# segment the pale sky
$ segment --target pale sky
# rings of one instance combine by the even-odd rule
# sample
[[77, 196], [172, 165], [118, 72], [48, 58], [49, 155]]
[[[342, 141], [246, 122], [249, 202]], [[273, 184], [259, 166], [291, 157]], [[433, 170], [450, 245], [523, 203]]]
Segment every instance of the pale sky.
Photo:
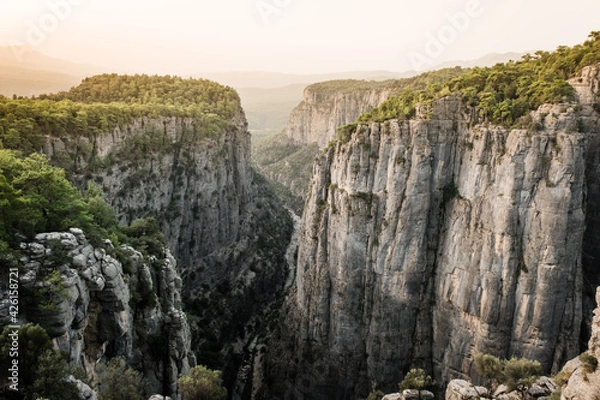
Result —
[[445, 61], [474, 59], [491, 52], [526, 51], [541, 49], [551, 50], [562, 44], [571, 45], [584, 41], [591, 30], [600, 30], [600, 2], [596, 0], [418, 0], [77, 0], [0, 0], [0, 45], [27, 44], [50, 56], [101, 66], [119, 72], [139, 72], [183, 75], [211, 71], [271, 71], [293, 73], [315, 73], [374, 70], [404, 71], [439, 64]]

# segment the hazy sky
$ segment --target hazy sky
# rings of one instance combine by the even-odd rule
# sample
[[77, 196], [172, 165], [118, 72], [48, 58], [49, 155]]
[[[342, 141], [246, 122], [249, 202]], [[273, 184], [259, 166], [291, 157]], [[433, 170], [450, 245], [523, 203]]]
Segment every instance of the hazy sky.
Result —
[[136, 72], [186, 74], [208, 71], [260, 70], [299, 73], [312, 73], [383, 69], [397, 71], [420, 69], [449, 60], [472, 59], [491, 52], [524, 51], [539, 49], [552, 49], [561, 44], [572, 45], [583, 41], [591, 30], [600, 30], [600, 2], [596, 0], [415, 0], [143, 0], [0, 0], [0, 45], [28, 44], [47, 55], [102, 66], [120, 72]]

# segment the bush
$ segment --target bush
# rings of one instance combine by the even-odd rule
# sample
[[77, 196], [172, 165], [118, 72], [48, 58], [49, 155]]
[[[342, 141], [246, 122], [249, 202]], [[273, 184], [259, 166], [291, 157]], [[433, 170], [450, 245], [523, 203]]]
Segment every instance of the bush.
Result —
[[475, 356], [475, 370], [485, 381], [489, 388], [496, 381], [507, 386], [510, 391], [518, 389], [521, 390], [530, 387], [541, 373], [541, 366], [539, 362], [523, 358], [519, 358], [513, 357], [509, 360], [501, 360], [491, 355], [481, 353]]
[[183, 397], [183, 400], [225, 400], [227, 397], [227, 390], [222, 385], [221, 371], [211, 370], [201, 365], [195, 367], [191, 370], [189, 375], [183, 376], [178, 380], [178, 385]]
[[583, 369], [586, 373], [594, 373], [596, 370], [598, 366], [598, 360], [593, 355], [588, 352], [584, 352], [586, 353], [582, 353], [579, 357], [580, 362], [581, 361]]
[[415, 389], [419, 390], [424, 389], [428, 387], [433, 386], [434, 383], [431, 376], [427, 375], [423, 369], [411, 369], [406, 375], [402, 381], [399, 385], [400, 392], [407, 389]]
[[142, 392], [142, 377], [141, 373], [126, 366], [125, 361], [121, 358], [113, 358], [106, 364], [101, 364], [97, 366], [98, 386], [98, 395], [99, 400], [140, 400]]
[[508, 387], [510, 391], [517, 389], [523, 390], [522, 389], [530, 387], [541, 373], [542, 370], [539, 362], [523, 358], [518, 358], [514, 357], [504, 362], [502, 378], [502, 382]]
[[503, 369], [503, 365], [502, 361], [498, 358], [488, 354], [479, 353], [475, 357], [475, 369], [478, 374], [484, 379], [484, 383], [487, 387], [491, 387], [494, 381], [499, 381], [502, 379]]
[[567, 384], [571, 376], [571, 372], [568, 372], [564, 370], [562, 370], [555, 376], [554, 380], [556, 384], [560, 387], [561, 387]]
[[36, 378], [32, 390], [34, 394], [33, 398], [37, 399], [40, 395], [49, 399], [76, 400], [80, 400], [80, 393], [75, 384], [66, 381], [66, 378], [74, 372], [69, 366], [67, 358], [63, 355], [51, 350], [47, 350], [38, 359], [39, 364], [36, 369]]

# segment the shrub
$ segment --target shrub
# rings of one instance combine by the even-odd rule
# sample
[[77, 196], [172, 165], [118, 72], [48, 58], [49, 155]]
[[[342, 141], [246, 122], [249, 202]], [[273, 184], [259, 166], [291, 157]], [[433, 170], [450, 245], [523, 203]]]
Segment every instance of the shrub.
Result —
[[221, 371], [211, 370], [201, 365], [195, 367], [191, 370], [189, 375], [183, 376], [178, 380], [178, 385], [183, 397], [183, 400], [225, 400], [227, 397], [227, 390], [222, 385]]
[[52, 350], [46, 350], [38, 359], [39, 364], [36, 369], [36, 378], [32, 388], [34, 394], [33, 398], [37, 398], [42, 395], [49, 399], [76, 400], [80, 400], [80, 393], [75, 384], [66, 381], [66, 378], [73, 373], [72, 369], [68, 366], [68, 361], [65, 356]]
[[125, 361], [121, 358], [113, 358], [106, 364], [101, 364], [97, 366], [98, 386], [98, 390], [99, 400], [139, 400], [142, 392], [142, 377], [141, 373], [126, 366]]
[[374, 390], [376, 391], [372, 391], [365, 400], [381, 400], [381, 398], [386, 394], [379, 390]]
[[594, 373], [596, 370], [598, 366], [598, 360], [593, 355], [588, 352], [584, 352], [586, 353], [582, 353], [579, 357], [580, 362], [581, 361], [583, 369], [586, 373]]
[[502, 378], [503, 370], [503, 365], [502, 361], [498, 358], [488, 354], [479, 353], [475, 357], [475, 369], [478, 374], [483, 378], [487, 387], [491, 387], [494, 380], [499, 382]]
[[530, 387], [541, 373], [542, 370], [539, 362], [523, 358], [512, 357], [511, 359], [504, 362], [502, 378], [504, 383], [510, 390], [521, 389]]
[[572, 373], [564, 370], [562, 370], [555, 376], [554, 380], [556, 384], [560, 387], [566, 385], [568, 382], [570, 378]]
[[402, 381], [399, 385], [400, 392], [407, 389], [415, 389], [419, 390], [424, 389], [433, 385], [434, 383], [431, 376], [427, 375], [423, 369], [411, 369], [406, 375]]

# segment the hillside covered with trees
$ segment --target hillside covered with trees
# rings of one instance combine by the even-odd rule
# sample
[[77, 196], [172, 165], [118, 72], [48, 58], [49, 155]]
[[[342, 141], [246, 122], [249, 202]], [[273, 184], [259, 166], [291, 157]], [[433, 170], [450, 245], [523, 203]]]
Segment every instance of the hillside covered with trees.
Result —
[[380, 106], [360, 116], [356, 123], [381, 122], [391, 119], [409, 119], [414, 116], [417, 103], [425, 104], [441, 97], [453, 94], [460, 94], [466, 106], [478, 108], [478, 116], [481, 120], [506, 126], [513, 126], [528, 112], [546, 103], [558, 103], [572, 98], [574, 89], [566, 81], [577, 74], [584, 67], [600, 61], [600, 31], [590, 33], [588, 41], [573, 47], [561, 46], [553, 52], [541, 51], [526, 55], [520, 60], [485, 68], [474, 68], [443, 83], [428, 82], [425, 88], [406, 88], [398, 96], [393, 96]]
[[85, 79], [80, 85], [68, 91], [53, 95], [42, 95], [37, 98], [16, 98], [10, 99], [0, 96], [0, 145], [4, 148], [22, 151], [26, 155], [40, 150], [44, 136], [84, 136], [89, 137], [126, 124], [139, 117], [188, 117], [200, 120], [218, 129], [226, 125], [238, 110], [240, 100], [238, 94], [232, 89], [207, 80], [187, 79], [169, 76], [127, 75], [106, 74]]

